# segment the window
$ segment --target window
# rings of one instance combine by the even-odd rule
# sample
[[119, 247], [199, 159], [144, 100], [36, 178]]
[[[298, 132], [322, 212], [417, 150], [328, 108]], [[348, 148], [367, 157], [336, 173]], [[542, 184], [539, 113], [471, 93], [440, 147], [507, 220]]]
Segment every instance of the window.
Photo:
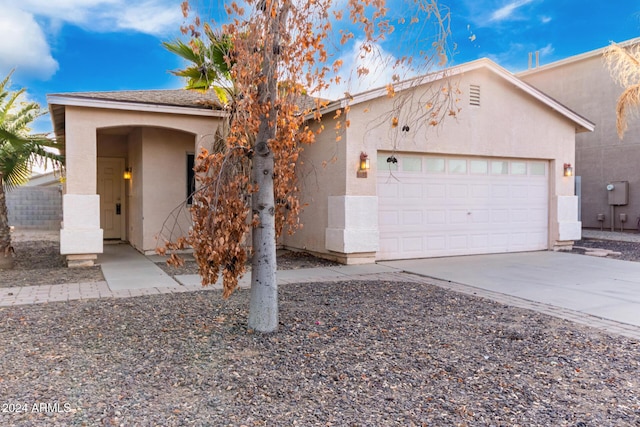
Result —
[[470, 172], [473, 174], [487, 174], [488, 170], [488, 162], [485, 160], [471, 160], [470, 163]]
[[436, 173], [440, 173], [444, 172], [445, 168], [445, 160], [441, 158], [427, 158], [426, 161], [426, 171], [429, 172]]
[[378, 171], [397, 171], [398, 167], [397, 158], [390, 154], [378, 154], [377, 159], [377, 165]]
[[187, 173], [186, 188], [187, 204], [191, 205], [193, 201], [193, 194], [195, 191], [195, 174], [194, 170], [195, 160], [195, 154], [187, 153]]
[[508, 174], [508, 163], [505, 161], [492, 161], [491, 164], [491, 173], [495, 175], [504, 175]]
[[456, 159], [450, 159], [449, 162], [449, 172], [452, 173], [461, 174], [465, 174], [467, 171], [467, 164], [466, 160]]
[[544, 176], [546, 172], [545, 162], [531, 162], [530, 165], [530, 173], [531, 175]]
[[518, 162], [514, 161], [512, 162], [511, 163], [511, 174], [514, 175], [526, 175], [527, 171], [527, 166], [526, 162]]
[[407, 157], [409, 156], [402, 158], [402, 170], [406, 172], [420, 172], [422, 169], [422, 161], [420, 157]]

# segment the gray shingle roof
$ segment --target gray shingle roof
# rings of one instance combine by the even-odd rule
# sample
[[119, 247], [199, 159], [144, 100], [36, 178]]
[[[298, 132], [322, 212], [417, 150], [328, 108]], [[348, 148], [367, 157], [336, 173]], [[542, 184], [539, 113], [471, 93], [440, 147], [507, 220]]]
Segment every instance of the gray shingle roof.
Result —
[[180, 89], [175, 89], [171, 90], [145, 90], [123, 91], [87, 92], [77, 92], [71, 93], [51, 94], [51, 96], [61, 96], [66, 97], [110, 101], [173, 106], [197, 108], [207, 108], [212, 109], [220, 107], [213, 93], [202, 93], [190, 90]]

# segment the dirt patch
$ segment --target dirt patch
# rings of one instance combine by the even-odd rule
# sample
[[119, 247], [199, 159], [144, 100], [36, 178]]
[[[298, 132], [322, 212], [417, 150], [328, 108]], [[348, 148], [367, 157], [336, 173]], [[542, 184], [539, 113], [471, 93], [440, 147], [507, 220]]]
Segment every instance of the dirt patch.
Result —
[[95, 282], [104, 280], [100, 267], [70, 269], [66, 267], [64, 256], [60, 256], [59, 241], [59, 234], [52, 232], [17, 232], [12, 234], [12, 244], [15, 251], [14, 268], [10, 270], [0, 270], [0, 287], [51, 285], [70, 283], [78, 283]]

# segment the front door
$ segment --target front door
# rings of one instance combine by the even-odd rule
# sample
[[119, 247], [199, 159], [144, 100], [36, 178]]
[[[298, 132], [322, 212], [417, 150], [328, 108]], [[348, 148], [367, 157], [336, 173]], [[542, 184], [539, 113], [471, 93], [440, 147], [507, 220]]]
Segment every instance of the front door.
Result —
[[97, 161], [97, 190], [100, 197], [100, 225], [103, 231], [104, 239], [117, 239], [124, 240], [125, 234], [124, 190], [124, 181], [123, 174], [126, 161], [122, 158], [98, 158]]

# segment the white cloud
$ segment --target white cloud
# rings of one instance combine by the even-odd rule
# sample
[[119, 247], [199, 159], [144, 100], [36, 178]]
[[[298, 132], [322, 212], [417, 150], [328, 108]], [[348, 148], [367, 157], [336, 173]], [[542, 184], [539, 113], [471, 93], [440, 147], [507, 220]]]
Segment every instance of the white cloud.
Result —
[[540, 49], [539, 48], [540, 55], [544, 57], [545, 56], [551, 55], [554, 53], [555, 49], [552, 45], [551, 42], [544, 47]]
[[552, 21], [552, 17], [548, 16], [542, 16], [541, 15], [540, 20], [542, 24], [546, 24]]
[[172, 0], [0, 0], [0, 27], [3, 33], [0, 39], [0, 72], [6, 74], [11, 68], [17, 68], [17, 72], [43, 79], [49, 79], [59, 67], [51, 52], [49, 37], [53, 37], [64, 24], [76, 25], [88, 31], [101, 32], [133, 31], [148, 34], [162, 36], [177, 35], [183, 20], [179, 1]]
[[517, 9], [530, 3], [535, 0], [515, 0], [496, 10], [491, 14], [490, 21], [502, 21], [511, 18]]
[[171, 7], [167, 7], [162, 4], [157, 4], [157, 2], [148, 1], [142, 4], [130, 6], [123, 8], [121, 12], [114, 17], [117, 25], [123, 29], [129, 29], [144, 33], [153, 34], [161, 34], [174, 33], [178, 31], [183, 19], [181, 11], [177, 2]]
[[29, 75], [46, 80], [56, 73], [59, 66], [56, 60], [52, 57], [50, 47], [42, 30], [32, 15], [23, 11], [6, 7], [0, 15], [0, 26], [4, 35], [0, 39], [0, 75], [5, 76], [11, 69], [16, 68], [17, 73]]
[[[408, 67], [401, 66], [394, 68], [396, 59], [392, 54], [387, 52], [380, 46], [375, 43], [372, 52], [363, 57], [361, 50], [362, 40], [357, 40], [352, 45], [351, 49], [345, 49], [338, 59], [344, 62], [338, 74], [341, 82], [333, 85], [326, 91], [318, 95], [330, 99], [338, 99], [344, 97], [346, 92], [353, 94], [359, 93], [371, 89], [383, 87], [392, 82], [394, 75], [398, 75], [402, 81], [415, 75]], [[357, 72], [358, 68], [364, 68], [370, 71], [366, 74], [359, 76]]]
[[51, 21], [55, 27], [60, 22], [73, 24], [92, 31], [104, 32], [122, 30], [131, 30], [154, 35], [164, 35], [177, 32], [183, 20], [179, 1], [172, 0], [64, 0], [23, 0], [20, 6], [23, 10]]

